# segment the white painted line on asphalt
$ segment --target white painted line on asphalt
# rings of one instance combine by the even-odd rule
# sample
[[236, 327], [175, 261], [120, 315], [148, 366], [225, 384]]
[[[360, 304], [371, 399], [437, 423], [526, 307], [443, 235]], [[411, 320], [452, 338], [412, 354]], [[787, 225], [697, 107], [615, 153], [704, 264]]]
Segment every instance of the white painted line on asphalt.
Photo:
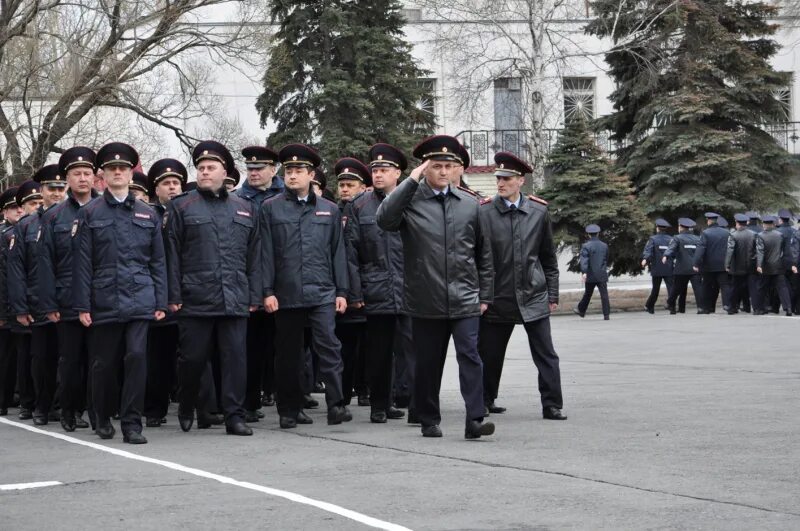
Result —
[[34, 482], [28, 483], [10, 484], [0, 485], [0, 491], [24, 490], [61, 485], [63, 484], [58, 481], [45, 481], [41, 482]]
[[410, 531], [408, 528], [378, 519], [326, 502], [306, 497], [295, 493], [238, 480], [203, 470], [186, 466], [172, 462], [148, 457], [90, 442], [80, 440], [64, 434], [44, 430], [0, 417], [0, 423], [20, 428], [35, 433], [55, 438], [63, 441], [97, 450], [121, 457], [152, 464], [200, 477], [282, 498], [294, 502], [315, 507], [371, 527], [388, 531]]

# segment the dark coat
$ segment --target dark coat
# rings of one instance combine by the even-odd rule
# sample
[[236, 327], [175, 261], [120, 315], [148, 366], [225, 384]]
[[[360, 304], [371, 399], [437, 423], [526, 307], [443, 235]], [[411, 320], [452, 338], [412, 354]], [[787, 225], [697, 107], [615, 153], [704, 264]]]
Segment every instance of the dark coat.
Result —
[[484, 316], [487, 321], [517, 323], [534, 321], [550, 316], [549, 303], [559, 303], [559, 271], [550, 218], [547, 206], [522, 195], [518, 208], [510, 208], [499, 195], [483, 202], [481, 206], [481, 221], [483, 229], [491, 242], [494, 270], [494, 299]]
[[403, 302], [404, 312], [414, 317], [432, 319], [452, 319], [481, 316], [480, 303], [492, 303], [494, 275], [490, 241], [481, 229], [479, 201], [474, 197], [463, 191], [449, 187], [445, 193], [437, 195], [424, 179], [420, 182], [408, 177], [382, 202], [377, 211], [377, 221], [380, 228], [389, 232], [399, 231], [402, 237], [405, 263]]
[[166, 223], [166, 243], [169, 286], [168, 300], [170, 304], [182, 304], [177, 316], [206, 317], [247, 317], [251, 306], [260, 305], [259, 235], [255, 205], [250, 201], [228, 193], [224, 188], [218, 193], [202, 190], [194, 190], [175, 197], [167, 204]]
[[379, 190], [366, 192], [355, 198], [346, 209], [345, 239], [350, 277], [350, 292], [353, 302], [364, 302], [364, 312], [369, 315], [382, 314], [402, 314], [403, 286], [403, 275], [404, 269], [402, 241], [400, 233], [384, 231], [377, 224], [377, 210], [386, 196]]
[[595, 236], [582, 245], [580, 255], [580, 268], [582, 273], [586, 275], [586, 282], [591, 283], [602, 283], [608, 281], [608, 275], [607, 268], [609, 248], [607, 244]]
[[785, 271], [785, 266], [783, 256], [783, 236], [777, 229], [771, 228], [759, 232], [756, 236], [755, 244], [756, 250], [756, 266], [762, 268], [762, 274], [769, 275], [783, 274]]
[[671, 260], [664, 264], [662, 259], [673, 237], [665, 233], [657, 233], [649, 238], [642, 255], [642, 260], [646, 260], [649, 265], [651, 277], [668, 277], [673, 275], [673, 266]]
[[263, 297], [277, 296], [280, 309], [312, 307], [334, 303], [336, 297], [347, 297], [349, 284], [342, 229], [341, 215], [337, 205], [310, 192], [306, 203], [301, 203], [293, 191], [286, 189], [283, 193], [265, 201], [262, 205], [260, 216]]
[[693, 275], [697, 273], [693, 269], [696, 250], [700, 242], [700, 237], [691, 232], [683, 232], [674, 236], [665, 255], [669, 261], [673, 261], [673, 271], [674, 275]]
[[745, 228], [735, 230], [729, 235], [726, 256], [726, 269], [730, 274], [739, 276], [751, 274], [755, 273], [755, 243], [756, 233]]
[[23, 216], [14, 228], [15, 236], [15, 246], [8, 252], [7, 263], [7, 278], [9, 303], [11, 314], [15, 316], [32, 315], [34, 319], [33, 326], [40, 326], [48, 323], [39, 303], [38, 271], [38, 248], [41, 235], [40, 225], [41, 208], [39, 211]]
[[134, 198], [132, 193], [120, 204], [107, 190], [102, 196], [95, 199], [78, 211], [73, 238], [73, 285], [74, 309], [79, 312], [91, 312], [93, 325], [138, 320], [153, 320], [155, 310], [167, 311], [167, 283], [164, 250], [161, 229], [161, 219], [149, 205]]
[[701, 273], [706, 273], [725, 272], [725, 264], [729, 234], [730, 235], [729, 231], [716, 224], [712, 224], [702, 232], [698, 246], [694, 256], [694, 267], [697, 267]]

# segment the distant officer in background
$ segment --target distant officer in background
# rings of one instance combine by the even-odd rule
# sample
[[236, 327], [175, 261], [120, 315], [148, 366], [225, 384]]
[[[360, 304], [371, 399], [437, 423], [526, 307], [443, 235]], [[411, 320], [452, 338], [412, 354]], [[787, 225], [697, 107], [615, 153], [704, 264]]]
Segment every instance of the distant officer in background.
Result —
[[719, 226], [718, 222], [719, 214], [708, 211], [705, 215], [707, 222], [707, 227], [702, 233], [694, 257], [694, 271], [701, 274], [703, 291], [703, 307], [698, 310], [698, 314], [704, 314], [715, 313], [717, 300], [721, 297], [724, 311], [728, 311], [730, 306], [728, 301], [729, 289], [729, 278], [725, 268], [725, 263], [729, 233], [727, 229]]
[[258, 258], [260, 244], [255, 207], [251, 202], [229, 193], [224, 181], [234, 166], [234, 160], [227, 147], [217, 141], [202, 141], [193, 149], [192, 158], [197, 169], [197, 189], [174, 198], [169, 202], [166, 215], [167, 253], [170, 310], [178, 313], [180, 351], [178, 361], [179, 405], [178, 418], [181, 429], [187, 433], [193, 427], [195, 410], [199, 408], [198, 427], [203, 409], [211, 404], [198, 404], [201, 379], [214, 352], [220, 353], [221, 399], [227, 435], [252, 436], [252, 429], [245, 424], [246, 356], [246, 331], [249, 314], [258, 308], [260, 284]]
[[756, 275], [755, 252], [755, 242], [756, 234], [747, 228], [748, 218], [745, 214], [735, 214], [736, 229], [728, 236], [725, 266], [727, 271], [731, 277], [731, 284], [728, 314], [738, 313], [740, 306], [748, 314], [751, 310], [751, 297], [756, 296], [759, 286], [759, 281]]
[[[142, 434], [142, 418], [146, 385], [147, 335], [150, 321], [164, 319], [167, 308], [167, 280], [160, 218], [150, 206], [134, 198], [129, 188], [133, 169], [139, 162], [138, 153], [129, 145], [113, 141], [99, 149], [96, 164], [103, 169], [107, 187], [102, 196], [79, 211], [74, 226], [73, 293], [81, 324], [90, 329], [88, 344], [92, 364], [90, 374], [96, 421], [96, 434], [103, 439], [113, 438], [115, 431], [110, 421], [115, 412], [119, 411], [124, 443], [143, 444], [148, 441]], [[124, 374], [121, 397], [117, 387], [120, 362], [123, 366]]]
[[[766, 312], [769, 294], [772, 289], [776, 290], [786, 316], [792, 316], [791, 300], [785, 277], [784, 245], [782, 234], [775, 229], [776, 217], [770, 215], [762, 217], [763, 230], [756, 235], [756, 270], [761, 276], [761, 283], [758, 292], [758, 308], [761, 313]], [[798, 271], [796, 266], [792, 266], [792, 271], [795, 275]]]
[[527, 334], [531, 354], [538, 373], [538, 386], [541, 398], [543, 418], [554, 420], [564, 420], [559, 363], [552, 341], [549, 316], [557, 308], [559, 297], [559, 270], [549, 213], [545, 201], [533, 196], [524, 196], [520, 192], [525, 176], [534, 170], [525, 162], [509, 152], [499, 152], [495, 156], [498, 195], [481, 203], [481, 224], [491, 241], [493, 262], [495, 271], [493, 302], [481, 317], [478, 347], [484, 366], [484, 402], [488, 413], [502, 413], [506, 410], [496, 404], [507, 345], [516, 324], [523, 324]]
[[0, 229], [0, 416], [6, 416], [12, 403], [16, 384], [16, 347], [10, 332], [11, 325], [10, 320], [14, 320], [14, 316], [10, 314], [7, 285], [7, 258], [10, 242], [14, 234], [14, 227], [23, 213], [16, 201], [16, 194], [19, 187], [9, 187], [0, 194], [0, 209], [2, 209], [3, 219]]
[[761, 218], [759, 214], [753, 211], [749, 211], [744, 214], [748, 217], [748, 223], [747, 228], [756, 234], [760, 233], [763, 230], [760, 224]]
[[150, 204], [149, 188], [148, 175], [140, 171], [134, 171], [129, 187], [131, 192], [136, 199]]
[[679, 232], [671, 241], [667, 250], [662, 258], [662, 263], [666, 264], [671, 261], [673, 265], [673, 272], [674, 276], [673, 289], [668, 298], [668, 306], [670, 314], [685, 313], [687, 292], [689, 283], [691, 283], [698, 309], [702, 308], [702, 298], [703, 294], [700, 276], [694, 269], [694, 258], [700, 239], [693, 231], [696, 226], [695, 221], [688, 218], [680, 218], [678, 222]]
[[[261, 305], [257, 310], [249, 315], [247, 330], [247, 388], [245, 398], [246, 422], [256, 422], [265, 415], [261, 411], [263, 390], [266, 406], [274, 405], [273, 390], [275, 321], [273, 315], [267, 313]], [[240, 197], [251, 202], [257, 215], [265, 200], [282, 193], [284, 188], [283, 181], [276, 173], [278, 154], [273, 150], [265, 146], [248, 146], [241, 151], [247, 170], [247, 178], [236, 194]]]
[[649, 265], [652, 282], [652, 286], [650, 294], [645, 304], [645, 309], [649, 314], [654, 314], [655, 307], [658, 297], [662, 281], [666, 284], [668, 298], [673, 286], [673, 271], [671, 262], [664, 263], [662, 260], [664, 254], [669, 247], [672, 237], [666, 231], [672, 226], [669, 222], [660, 218], [655, 221], [656, 229], [656, 234], [649, 238], [643, 253], [641, 264], [643, 268]]
[[590, 302], [595, 288], [600, 292], [601, 303], [604, 320], [610, 320], [610, 306], [607, 289], [608, 275], [607, 269], [609, 246], [598, 238], [602, 228], [595, 224], [590, 224], [585, 229], [590, 240], [581, 246], [580, 257], [580, 267], [585, 288], [583, 297], [573, 312], [583, 318]]

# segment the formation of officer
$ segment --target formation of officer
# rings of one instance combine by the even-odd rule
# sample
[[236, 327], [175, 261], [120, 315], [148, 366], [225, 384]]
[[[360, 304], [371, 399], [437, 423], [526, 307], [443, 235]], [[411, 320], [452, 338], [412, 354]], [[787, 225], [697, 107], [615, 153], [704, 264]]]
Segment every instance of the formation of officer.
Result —
[[85, 412], [97, 436], [109, 440], [116, 435], [112, 420], [119, 418], [124, 443], [145, 444], [144, 428], [160, 428], [167, 420], [170, 402], [178, 402], [178, 424], [183, 431], [224, 423], [229, 435], [252, 435], [249, 423], [262, 419], [261, 406], [275, 404], [281, 429], [313, 422], [303, 410], [311, 405], [303, 381], [304, 361], [313, 355], [326, 397], [328, 425], [353, 420], [348, 405], [361, 370], [370, 389], [370, 422], [380, 424], [407, 416], [409, 424], [420, 424], [424, 437], [442, 437], [439, 392], [449, 338], [454, 338], [465, 407], [465, 438], [474, 439], [493, 434], [496, 427], [484, 417], [504, 411], [496, 403], [508, 339], [517, 323], [526, 327], [545, 419], [564, 420], [559, 363], [551, 338], [549, 316], [558, 304], [558, 268], [547, 206], [543, 200], [519, 192], [530, 165], [509, 153], [497, 154], [498, 195], [482, 202], [461, 180], [470, 155], [454, 136], [433, 136], [416, 145], [413, 155], [423, 162], [403, 181], [409, 162], [402, 150], [383, 142], [370, 147], [368, 164], [348, 156], [333, 166], [339, 202], [332, 202], [318, 152], [307, 145], [290, 144], [277, 151], [264, 146], [249, 146], [240, 152], [248, 173], [243, 183], [230, 149], [216, 141], [201, 141], [191, 152], [197, 180], [189, 184], [187, 167], [175, 158], [162, 158], [143, 171], [135, 148], [115, 141], [97, 151], [79, 145], [64, 151], [56, 165], [45, 166], [19, 187], [7, 189], [0, 198], [3, 215], [0, 264], [0, 414], [7, 414], [17, 392], [21, 417], [41, 426], [57, 419], [66, 432], [87, 427]]
[[673, 238], [666, 232], [672, 225], [666, 220], [660, 218], [655, 221], [656, 234], [649, 238], [643, 251], [641, 263], [642, 268], [649, 267], [652, 283], [651, 291], [645, 303], [645, 310], [652, 315], [655, 311], [655, 305], [658, 299], [662, 282], [666, 285], [668, 299], [673, 287], [673, 264], [669, 262], [664, 262], [663, 258]]
[[596, 224], [591, 224], [584, 228], [589, 240], [582, 245], [579, 257], [579, 262], [582, 280], [585, 286], [584, 293], [581, 300], [573, 311], [580, 317], [584, 317], [596, 287], [601, 297], [601, 304], [604, 320], [610, 320], [610, 304], [607, 290], [609, 249], [607, 244], [600, 239], [601, 227]]

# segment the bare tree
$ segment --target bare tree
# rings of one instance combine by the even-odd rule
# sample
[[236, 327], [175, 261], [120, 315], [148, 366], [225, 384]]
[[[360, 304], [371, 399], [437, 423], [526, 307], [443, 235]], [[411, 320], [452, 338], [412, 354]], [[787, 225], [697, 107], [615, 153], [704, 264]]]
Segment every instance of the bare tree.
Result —
[[[259, 45], [261, 26], [252, 22], [263, 19], [263, 1], [243, 0], [0, 0], [0, 179], [20, 180], [45, 163], [50, 153], [58, 153], [75, 143], [98, 145], [112, 138], [143, 142], [145, 151], [158, 149], [164, 134], [172, 134], [187, 148], [196, 142], [190, 123], [202, 118], [204, 131], [213, 126], [214, 120], [231, 121], [221, 113], [214, 91], [215, 64], [248, 72], [261, 72]], [[205, 22], [212, 17], [225, 23], [212, 26]]]

